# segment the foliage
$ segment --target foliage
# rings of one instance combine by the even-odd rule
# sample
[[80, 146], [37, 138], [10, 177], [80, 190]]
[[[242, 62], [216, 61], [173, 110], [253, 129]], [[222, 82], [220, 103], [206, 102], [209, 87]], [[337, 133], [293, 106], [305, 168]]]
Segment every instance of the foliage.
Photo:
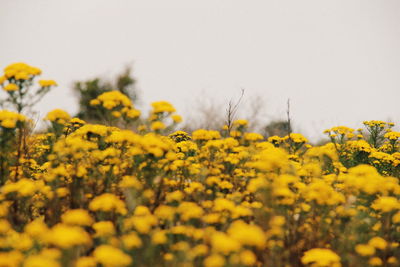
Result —
[[103, 114], [99, 113], [97, 109], [90, 105], [90, 101], [96, 98], [102, 94], [111, 91], [118, 91], [123, 94], [127, 96], [132, 102], [136, 102], [138, 99], [138, 94], [135, 85], [136, 81], [131, 74], [131, 68], [128, 67], [120, 74], [116, 77], [114, 82], [105, 81], [100, 78], [95, 78], [90, 80], [84, 81], [75, 82], [73, 89], [76, 94], [78, 98], [79, 108], [78, 112], [76, 116], [81, 119], [92, 122], [98, 122], [103, 120]]

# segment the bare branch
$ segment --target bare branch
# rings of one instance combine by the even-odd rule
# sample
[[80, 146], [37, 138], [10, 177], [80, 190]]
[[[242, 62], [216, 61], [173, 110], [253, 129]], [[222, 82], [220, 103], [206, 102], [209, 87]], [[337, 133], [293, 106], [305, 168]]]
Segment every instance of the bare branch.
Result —
[[290, 135], [292, 132], [291, 122], [290, 111], [290, 99], [288, 99], [287, 102], [287, 112], [286, 110], [287, 116], [288, 131], [288, 135], [290, 139]]
[[290, 99], [288, 99], [287, 102], [287, 126], [288, 134], [289, 150], [290, 154], [292, 151], [292, 145], [293, 143], [291, 135], [292, 131], [291, 121], [290, 112]]
[[233, 122], [235, 117], [240, 103], [244, 95], [245, 89], [243, 88], [241, 88], [241, 94], [238, 100], [234, 106], [231, 99], [230, 101], [229, 101], [227, 110], [226, 111], [227, 115], [226, 124], [228, 127], [228, 131], [230, 131], [232, 127]]

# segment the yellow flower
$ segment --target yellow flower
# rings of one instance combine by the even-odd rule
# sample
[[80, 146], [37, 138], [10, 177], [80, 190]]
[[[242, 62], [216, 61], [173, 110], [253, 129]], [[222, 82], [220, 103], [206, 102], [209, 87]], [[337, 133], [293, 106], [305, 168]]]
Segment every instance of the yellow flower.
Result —
[[151, 213], [148, 207], [146, 206], [140, 205], [136, 207], [134, 213], [135, 216], [144, 216], [151, 215]]
[[141, 114], [141, 113], [139, 110], [135, 109], [131, 109], [133, 108], [126, 110], [125, 113], [128, 118], [134, 119], [140, 116]]
[[60, 259], [62, 253], [59, 249], [53, 248], [45, 248], [41, 250], [40, 255], [48, 258], [55, 259]]
[[8, 234], [7, 242], [9, 242], [12, 248], [22, 251], [27, 251], [32, 248], [33, 244], [33, 240], [30, 238], [28, 234], [22, 233], [13, 232]]
[[89, 209], [93, 211], [115, 212], [124, 215], [127, 213], [127, 210], [124, 202], [114, 195], [109, 193], [105, 193], [93, 199], [89, 204]]
[[206, 255], [209, 251], [209, 250], [208, 246], [203, 244], [199, 244], [192, 248], [191, 252], [190, 250], [190, 256], [193, 258], [197, 258], [195, 257]]
[[61, 124], [64, 124], [70, 121], [71, 117], [66, 111], [59, 109], [54, 109], [48, 113], [44, 119], [47, 120]]
[[61, 248], [66, 248], [64, 249], [70, 248], [74, 246], [85, 245], [91, 245], [91, 239], [88, 233], [81, 228], [77, 226], [70, 226], [62, 224], [57, 224], [47, 233], [46, 237], [49, 243], [53, 244]]
[[18, 113], [13, 112], [6, 110], [0, 110], [0, 120], [1, 124], [0, 125], [4, 128], [15, 128], [18, 122], [22, 122], [27, 121], [27, 118], [24, 116]]
[[221, 267], [225, 265], [225, 258], [218, 254], [213, 254], [204, 259], [204, 266], [207, 267]]
[[2, 187], [2, 193], [6, 195], [6, 194], [14, 192], [17, 192], [18, 195], [24, 197], [31, 196], [37, 192], [39, 188], [39, 182], [34, 181], [30, 179], [24, 178], [23, 178], [18, 181], [14, 183], [11, 182], [6, 184]]
[[7, 66], [4, 70], [5, 77], [25, 80], [30, 78], [31, 76], [35, 76], [41, 74], [41, 70], [38, 68], [29, 65], [24, 63], [14, 63]]
[[151, 124], [151, 129], [155, 131], [161, 130], [166, 128], [165, 124], [160, 121], [156, 121]]
[[204, 213], [203, 209], [195, 203], [193, 202], [183, 202], [178, 206], [177, 210], [181, 215], [182, 220], [185, 221], [192, 219], [200, 218]]
[[393, 256], [392, 256], [388, 258], [387, 262], [392, 265], [394, 265], [398, 264], [398, 260]]
[[143, 185], [142, 184], [136, 177], [132, 176], [123, 176], [122, 179], [119, 184], [119, 187], [124, 188], [134, 188], [137, 190], [138, 190], [142, 189]]
[[81, 209], [72, 209], [74, 210], [69, 210], [65, 213], [62, 216], [62, 222], [66, 224], [75, 225], [85, 226], [89, 226], [93, 223], [93, 219], [92, 218], [89, 214], [87, 210]]
[[251, 266], [255, 264], [257, 259], [256, 258], [255, 254], [250, 250], [245, 250], [240, 253], [240, 260], [243, 265], [247, 266]]
[[246, 126], [248, 125], [248, 121], [244, 119], [238, 119], [240, 120], [235, 120], [233, 123], [233, 125], [238, 126]]
[[244, 139], [248, 141], [256, 141], [263, 140], [264, 138], [261, 134], [255, 133], [245, 133], [244, 135]]
[[193, 140], [207, 140], [220, 139], [221, 137], [220, 133], [217, 131], [209, 130], [200, 129], [193, 131], [192, 136]]
[[172, 115], [171, 117], [174, 122], [174, 123], [178, 123], [182, 122], [182, 117], [179, 115]]
[[92, 101], [91, 99], [89, 103], [91, 106], [95, 106], [100, 104], [100, 100], [96, 99], [92, 99]]
[[21, 262], [23, 261], [24, 257], [22, 253], [18, 251], [12, 250], [14, 251], [6, 252], [0, 252], [0, 266], [9, 267], [14, 267], [21, 266]]
[[372, 245], [366, 244], [360, 244], [356, 245], [355, 249], [358, 254], [362, 256], [370, 256], [375, 254], [375, 249]]
[[97, 99], [101, 104], [102, 102], [103, 107], [110, 110], [114, 108], [119, 106], [131, 108], [133, 107], [131, 100], [125, 95], [119, 91], [113, 90], [115, 91], [112, 91], [106, 92], [97, 97]]
[[61, 198], [65, 197], [70, 194], [69, 193], [69, 192], [68, 188], [64, 187], [59, 187], [61, 188], [57, 188], [56, 191], [57, 196]]
[[[290, 135], [290, 139], [295, 143], [304, 143], [308, 142], [307, 138], [305, 138], [302, 134], [296, 133], [291, 133]], [[285, 139], [289, 139], [289, 137], [287, 136], [285, 137], [283, 138]]]
[[26, 72], [22, 71], [20, 72], [15, 74], [15, 79], [20, 80], [25, 80], [29, 79], [29, 74]]
[[11, 229], [12, 231], [12, 228], [10, 224], [7, 220], [3, 219], [1, 219], [0, 222], [0, 234], [7, 234]]
[[241, 137], [242, 136], [242, 132], [235, 130], [231, 131], [229, 132], [231, 133], [229, 133], [231, 137]]
[[370, 239], [368, 243], [369, 245], [374, 247], [375, 248], [383, 250], [387, 247], [388, 244], [387, 244], [386, 240], [382, 239], [384, 238], [378, 237], [374, 237]]
[[130, 233], [121, 237], [122, 242], [125, 247], [129, 249], [136, 248], [138, 248], [142, 246], [142, 242], [139, 236], [134, 232]]
[[170, 206], [164, 205], [159, 205], [154, 212], [154, 215], [161, 219], [168, 220], [172, 221], [174, 217], [175, 213], [175, 208]]
[[40, 219], [36, 219], [25, 226], [25, 232], [32, 237], [40, 239], [43, 239], [44, 234], [48, 232], [48, 228], [46, 224]]
[[7, 79], [5, 76], [0, 76], [0, 85], [2, 85]]
[[379, 257], [372, 257], [368, 262], [369, 265], [376, 266], [380, 266], [384, 263], [383, 262]]
[[112, 116], [114, 116], [116, 118], [120, 118], [122, 116], [121, 112], [117, 111], [113, 111], [112, 113], [111, 111]]
[[239, 220], [232, 223], [228, 230], [228, 234], [234, 239], [238, 241], [243, 245], [256, 246], [260, 248], [264, 247], [266, 243], [266, 237], [263, 231], [259, 226], [255, 225], [251, 225], [244, 222], [244, 221]]
[[392, 221], [394, 224], [400, 223], [400, 211], [398, 211], [394, 216], [393, 214]]
[[115, 229], [113, 223], [110, 221], [100, 221], [102, 222], [97, 222], [92, 225], [93, 229], [96, 231], [95, 236], [96, 237], [104, 237], [111, 236], [115, 234]]
[[42, 87], [46, 87], [55, 86], [58, 84], [53, 80], [39, 80], [39, 85]]
[[120, 250], [119, 249], [109, 245], [100, 245], [95, 249], [94, 254], [93, 252], [94, 257], [97, 261], [98, 262], [106, 267], [122, 267], [130, 265], [132, 261], [131, 257]]
[[132, 224], [134, 227], [139, 233], [146, 234], [150, 231], [152, 226], [157, 224], [157, 220], [154, 215], [151, 215], [147, 216], [134, 216], [126, 221], [128, 225], [129, 224]]
[[373, 209], [382, 211], [383, 212], [390, 212], [394, 210], [400, 209], [400, 202], [397, 198], [393, 197], [386, 196], [382, 196], [373, 202], [372, 207]]
[[163, 258], [165, 261], [169, 261], [173, 260], [174, 256], [173, 254], [169, 253], [165, 253], [163, 257]]
[[184, 196], [184, 194], [180, 191], [173, 191], [175, 192], [167, 193], [166, 196], [166, 201], [169, 202], [178, 201], [178, 202], [182, 200]]
[[211, 237], [211, 243], [213, 251], [227, 255], [232, 252], [236, 252], [240, 250], [241, 246], [240, 242], [226, 234], [222, 232], [215, 232]]
[[32, 255], [27, 258], [24, 263], [24, 267], [38, 267], [42, 266], [51, 267], [59, 267], [61, 266], [58, 262], [57, 260], [40, 255]]
[[75, 264], [75, 267], [96, 267], [97, 265], [97, 264], [96, 260], [92, 257], [85, 256], [83, 257], [78, 258]]
[[3, 87], [4, 90], [9, 92], [11, 91], [15, 91], [19, 90], [19, 89], [18, 85], [17, 85], [13, 83], [10, 83]]
[[387, 133], [383, 136], [386, 138], [390, 140], [396, 140], [400, 138], [400, 132], [398, 132], [392, 131]]
[[163, 101], [157, 101], [159, 102], [155, 102], [151, 103], [151, 104], [153, 108], [152, 113], [161, 113], [165, 112], [168, 113], [172, 113], [176, 111], [174, 107], [169, 102]]
[[340, 257], [335, 253], [329, 249], [321, 248], [316, 248], [306, 251], [300, 261], [304, 264], [312, 264], [312, 266], [317, 267], [340, 267], [341, 265], [340, 261]]
[[167, 241], [168, 240], [166, 235], [166, 231], [160, 230], [155, 232], [154, 232], [151, 238], [153, 244], [159, 245], [160, 244], [165, 244]]

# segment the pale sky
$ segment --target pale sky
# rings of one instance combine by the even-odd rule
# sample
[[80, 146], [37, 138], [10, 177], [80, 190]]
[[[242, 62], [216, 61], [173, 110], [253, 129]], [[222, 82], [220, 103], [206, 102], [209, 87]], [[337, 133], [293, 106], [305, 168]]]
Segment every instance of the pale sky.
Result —
[[325, 129], [339, 124], [359, 128], [365, 119], [391, 120], [400, 125], [400, 0], [337, 0], [333, 1], [267, 0], [152, 0], [137, 1], [133, 0], [0, 0], [0, 69], [13, 62], [24, 62], [43, 69], [42, 79], [55, 79], [60, 85], [36, 107], [43, 114], [55, 108], [62, 108], [73, 114], [77, 106], [71, 91], [72, 82], [104, 75], [109, 77], [121, 71], [126, 64], [133, 64], [134, 72], [142, 98], [142, 102], [146, 104], [158, 100], [167, 100], [174, 104], [183, 117], [196, 100], [205, 94], [221, 102], [221, 112], [225, 112], [225, 105], [230, 99], [238, 97], [241, 88], [245, 88], [245, 99], [254, 96], [261, 96], [265, 101], [266, 121], [284, 117], [287, 99], [291, 98], [292, 116], [295, 126], [310, 137], [317, 136]]

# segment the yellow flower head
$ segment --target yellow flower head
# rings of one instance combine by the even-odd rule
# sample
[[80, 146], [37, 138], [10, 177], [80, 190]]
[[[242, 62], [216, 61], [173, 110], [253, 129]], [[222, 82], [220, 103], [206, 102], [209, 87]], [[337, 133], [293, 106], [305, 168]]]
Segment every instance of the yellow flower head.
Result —
[[9, 92], [14, 91], [20, 90], [19, 89], [18, 85], [17, 85], [13, 83], [10, 83], [3, 87], [4, 90]]
[[234, 126], [241, 127], [239, 126], [246, 127], [248, 125], [248, 121], [244, 119], [238, 119], [240, 120], [235, 120], [233, 123]]
[[29, 65], [25, 63], [15, 63], [8, 65], [4, 70], [4, 76], [9, 79], [13, 78], [17, 80], [27, 80], [33, 77], [34, 76], [41, 74], [41, 70], [38, 68]]
[[93, 223], [93, 219], [90, 215], [88, 211], [83, 209], [73, 209], [68, 211], [62, 215], [62, 222], [66, 224], [72, 225], [89, 226]]
[[156, 113], [161, 113], [165, 112], [168, 113], [172, 113], [176, 111], [172, 104], [166, 101], [157, 101], [159, 102], [154, 102], [151, 104], [153, 109], [152, 112], [153, 113], [158, 114]]
[[84, 245], [91, 245], [91, 239], [89, 235], [86, 231], [81, 228], [77, 226], [70, 226], [63, 224], [56, 224], [46, 235], [46, 237], [48, 242], [61, 248], [70, 248], [75, 246]]
[[400, 202], [397, 198], [388, 196], [382, 196], [373, 202], [372, 207], [373, 209], [382, 211], [383, 212], [391, 212], [391, 211], [400, 209]]
[[319, 267], [340, 267], [341, 265], [340, 261], [340, 257], [335, 253], [329, 249], [321, 248], [315, 248], [305, 252], [303, 257], [301, 258], [301, 262], [304, 264], [312, 264], [312, 266]]
[[102, 222], [97, 222], [93, 224], [92, 228], [96, 231], [95, 236], [98, 237], [104, 237], [111, 236], [115, 234], [115, 229], [114, 224], [110, 221], [100, 221]]
[[47, 120], [61, 124], [65, 124], [69, 121], [71, 120], [71, 116], [65, 111], [60, 109], [54, 109], [48, 113], [44, 119]]
[[55, 86], [58, 84], [53, 80], [39, 80], [39, 85], [42, 87], [46, 87]]
[[356, 245], [355, 249], [358, 254], [362, 256], [370, 256], [375, 254], [375, 248], [372, 246], [368, 244], [360, 244]]
[[108, 267], [122, 267], [130, 265], [132, 261], [131, 257], [119, 249], [109, 245], [99, 245], [95, 250], [93, 254], [93, 255], [97, 262], [101, 263], [103, 266]]
[[93, 211], [114, 212], [124, 215], [127, 213], [127, 210], [124, 202], [115, 195], [109, 193], [105, 193], [93, 199], [89, 204], [89, 209]]
[[171, 117], [174, 122], [174, 123], [178, 123], [182, 122], [182, 117], [179, 115], [175, 115], [177, 114], [171, 116]]
[[156, 121], [151, 124], [151, 128], [153, 131], [157, 131], [165, 129], [166, 127], [164, 123], [160, 121]]

